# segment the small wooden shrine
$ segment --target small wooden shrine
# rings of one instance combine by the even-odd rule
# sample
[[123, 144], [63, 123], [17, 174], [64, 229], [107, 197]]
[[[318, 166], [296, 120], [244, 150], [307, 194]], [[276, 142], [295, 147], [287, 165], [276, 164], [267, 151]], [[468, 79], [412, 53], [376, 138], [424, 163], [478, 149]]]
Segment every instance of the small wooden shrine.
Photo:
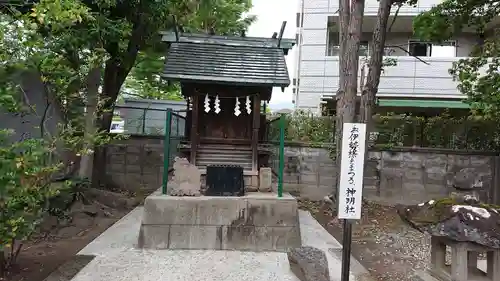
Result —
[[180, 150], [190, 162], [198, 167], [203, 175], [210, 165], [233, 165], [242, 167], [247, 189], [255, 191], [259, 188], [259, 167], [268, 165], [258, 160], [265, 151], [259, 151], [259, 143], [264, 137], [265, 113], [261, 113], [261, 102], [270, 100], [273, 87], [287, 87], [290, 83], [285, 57], [294, 44], [294, 40], [281, 38], [284, 28], [284, 24], [278, 37], [276, 33], [271, 38], [205, 35], [203, 34], [188, 34], [176, 32], [163, 34], [163, 41], [170, 43], [162, 77], [167, 80], [180, 82], [183, 95], [188, 101], [186, 120], [186, 135], [187, 141]]

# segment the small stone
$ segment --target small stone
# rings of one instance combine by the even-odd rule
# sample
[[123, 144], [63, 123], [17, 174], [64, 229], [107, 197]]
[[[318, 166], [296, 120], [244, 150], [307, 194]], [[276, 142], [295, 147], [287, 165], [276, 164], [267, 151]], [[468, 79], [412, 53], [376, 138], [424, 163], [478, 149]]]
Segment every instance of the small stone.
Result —
[[322, 250], [312, 247], [307, 246], [290, 250], [287, 254], [291, 270], [301, 281], [328, 281], [330, 280], [328, 264], [327, 258], [325, 254]]
[[173, 160], [175, 161], [173, 165], [174, 172], [173, 180], [168, 183], [169, 189], [169, 195], [174, 196], [201, 196], [201, 174], [196, 166], [190, 164], [186, 158], [181, 158], [177, 157]]

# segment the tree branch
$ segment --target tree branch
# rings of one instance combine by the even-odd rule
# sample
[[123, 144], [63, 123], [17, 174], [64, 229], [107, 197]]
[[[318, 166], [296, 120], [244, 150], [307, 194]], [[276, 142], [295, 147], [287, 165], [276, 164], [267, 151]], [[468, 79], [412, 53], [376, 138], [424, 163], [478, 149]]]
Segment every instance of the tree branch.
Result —
[[409, 55], [415, 58], [421, 62], [427, 65], [430, 65], [430, 63], [426, 61], [425, 61], [419, 57], [411, 54], [408, 50], [399, 45], [387, 45], [386, 48], [397, 48], [403, 51]]
[[392, 29], [392, 28], [394, 25], [400, 10], [402, 6], [402, 3], [398, 4], [397, 10], [395, 12], [392, 20], [390, 25], [389, 26], [387, 30], [387, 33], [390, 33]]

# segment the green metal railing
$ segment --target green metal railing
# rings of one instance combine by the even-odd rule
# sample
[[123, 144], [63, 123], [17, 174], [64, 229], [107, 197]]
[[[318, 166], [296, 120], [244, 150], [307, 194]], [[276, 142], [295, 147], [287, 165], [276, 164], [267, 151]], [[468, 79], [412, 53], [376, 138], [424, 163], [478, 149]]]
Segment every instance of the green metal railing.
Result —
[[[165, 136], [165, 116], [167, 109], [148, 108], [125, 106], [115, 106], [115, 121], [123, 121], [124, 130], [126, 134], [155, 136]], [[184, 111], [174, 110], [172, 111], [177, 114], [184, 113]]]
[[265, 142], [268, 146], [270, 150], [270, 157], [269, 161], [273, 174], [277, 176], [278, 182], [278, 197], [283, 197], [283, 185], [284, 163], [284, 151], [285, 129], [285, 116], [281, 115], [280, 117], [270, 120], [266, 122], [266, 131]]
[[163, 194], [167, 194], [168, 182], [168, 177], [170, 168], [174, 161], [173, 161], [177, 152], [179, 144], [185, 139], [186, 118], [169, 110], [166, 113], [165, 125], [164, 144], [164, 164], [163, 168], [162, 191]]

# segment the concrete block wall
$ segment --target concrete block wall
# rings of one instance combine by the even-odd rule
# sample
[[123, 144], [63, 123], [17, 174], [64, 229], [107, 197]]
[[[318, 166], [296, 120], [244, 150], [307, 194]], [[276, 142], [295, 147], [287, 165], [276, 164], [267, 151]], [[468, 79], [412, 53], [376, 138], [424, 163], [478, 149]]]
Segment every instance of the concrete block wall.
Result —
[[149, 137], [132, 137], [129, 139], [120, 141], [111, 145], [107, 145], [107, 167], [106, 172], [109, 178], [116, 184], [122, 188], [132, 191], [142, 190], [153, 191], [161, 187], [163, 171], [163, 141], [161, 138]]
[[[467, 153], [448, 150], [408, 148], [390, 151], [371, 151], [365, 171], [365, 197], [384, 201], [390, 203], [414, 203], [438, 197], [448, 195], [455, 176], [462, 176], [467, 173], [486, 177], [484, 184], [487, 191], [492, 182], [493, 156], [486, 153], [472, 152]], [[132, 191], [139, 189], [155, 190], [161, 186], [163, 167], [163, 147], [161, 138], [130, 137], [130, 139], [108, 146], [108, 154], [107, 171], [108, 175], [118, 185]], [[286, 192], [313, 200], [320, 200], [335, 190], [336, 180], [336, 172], [335, 165], [330, 156], [328, 149], [312, 147], [305, 145], [286, 146], [285, 153], [284, 188]]]

